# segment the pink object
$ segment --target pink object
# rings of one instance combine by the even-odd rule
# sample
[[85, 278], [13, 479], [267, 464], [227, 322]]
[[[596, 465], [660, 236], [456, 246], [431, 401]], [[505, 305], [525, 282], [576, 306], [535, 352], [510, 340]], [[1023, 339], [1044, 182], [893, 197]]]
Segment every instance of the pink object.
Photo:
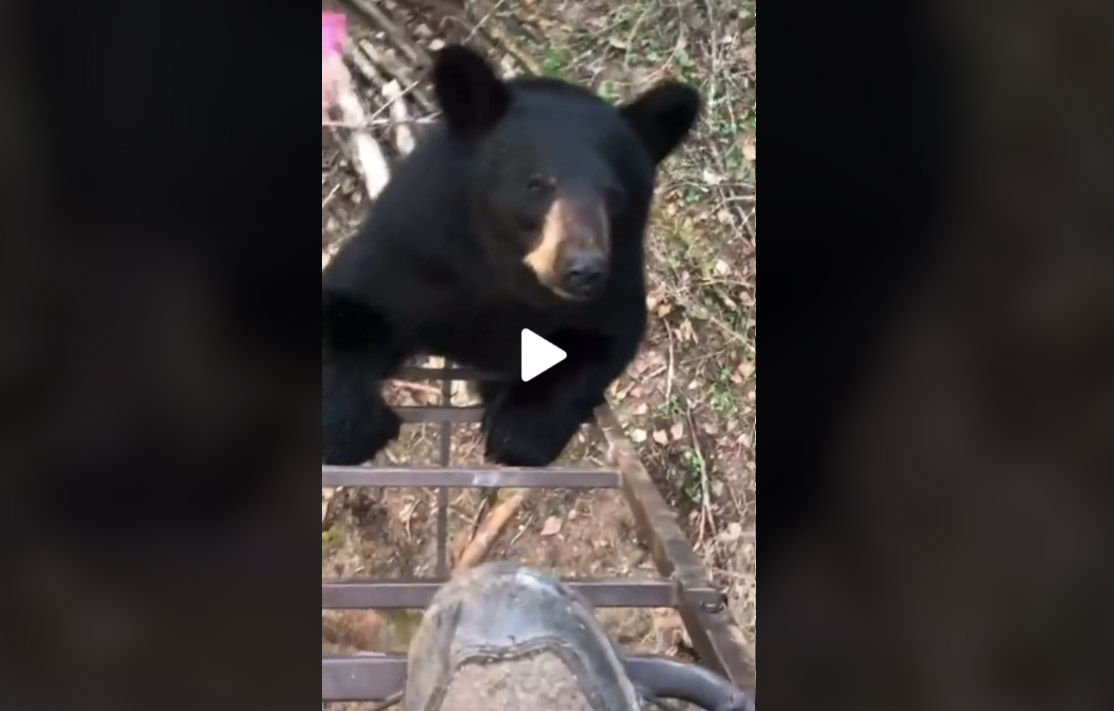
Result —
[[344, 41], [346, 33], [346, 17], [343, 13], [331, 12], [322, 12], [321, 16], [322, 36], [322, 56], [323, 60], [337, 53]]
[[329, 109], [336, 103], [337, 89], [337, 84], [344, 72], [343, 60], [340, 53], [346, 34], [346, 17], [343, 13], [331, 12], [322, 12], [321, 18], [322, 34], [322, 110], [324, 119]]

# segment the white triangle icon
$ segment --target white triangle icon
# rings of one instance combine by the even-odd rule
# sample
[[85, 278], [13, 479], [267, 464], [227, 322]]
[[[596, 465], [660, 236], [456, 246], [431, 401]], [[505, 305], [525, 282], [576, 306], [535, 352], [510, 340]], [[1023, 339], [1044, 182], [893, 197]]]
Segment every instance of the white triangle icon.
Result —
[[526, 383], [567, 358], [567, 354], [565, 351], [528, 329], [521, 329], [521, 380]]

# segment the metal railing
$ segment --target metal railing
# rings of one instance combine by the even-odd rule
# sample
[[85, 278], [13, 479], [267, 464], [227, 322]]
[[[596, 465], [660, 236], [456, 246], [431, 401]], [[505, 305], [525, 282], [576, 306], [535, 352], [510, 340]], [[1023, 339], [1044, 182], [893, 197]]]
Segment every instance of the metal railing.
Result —
[[[322, 487], [437, 487], [437, 574], [435, 578], [341, 580], [322, 583], [322, 609], [419, 609], [427, 606], [437, 588], [447, 580], [448, 488], [517, 488], [620, 489], [632, 511], [641, 540], [649, 548], [661, 577], [655, 580], [569, 579], [563, 581], [597, 607], [670, 607], [678, 610], [700, 662], [754, 697], [755, 674], [741, 633], [726, 610], [724, 595], [709, 583], [707, 573], [639, 458], [609, 405], [598, 407], [592, 426], [599, 430], [608, 446], [608, 458], [615, 468], [575, 468], [563, 467], [513, 468], [497, 467], [467, 468], [451, 467], [451, 446], [453, 424], [480, 422], [482, 407], [451, 407], [452, 381], [480, 380], [491, 376], [468, 369], [405, 368], [397, 377], [441, 380], [442, 407], [395, 407], [404, 423], [439, 423], [439, 467], [322, 467]], [[385, 654], [322, 657], [322, 700], [327, 701], [384, 700], [396, 694], [405, 683], [405, 656]], [[628, 657], [629, 664], [638, 665], [639, 656]]]

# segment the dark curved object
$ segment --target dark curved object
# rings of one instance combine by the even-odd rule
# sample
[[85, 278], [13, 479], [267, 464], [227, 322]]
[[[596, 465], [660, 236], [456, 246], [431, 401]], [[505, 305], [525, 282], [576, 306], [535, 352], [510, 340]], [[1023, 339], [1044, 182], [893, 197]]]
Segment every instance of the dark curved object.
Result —
[[679, 700], [694, 704], [708, 711], [755, 711], [754, 701], [744, 692], [719, 675], [699, 665], [685, 663], [666, 657], [642, 657], [627, 660], [628, 675], [643, 697]]
[[711, 671], [665, 658], [628, 660], [596, 620], [589, 603], [556, 579], [512, 562], [493, 562], [471, 569], [443, 586], [434, 597], [410, 646], [403, 711], [438, 711], [455, 675], [463, 666], [519, 659], [543, 652], [557, 656], [572, 673], [586, 702], [595, 711], [641, 711], [645, 699], [670, 698], [687, 701], [710, 711], [753, 711], [754, 704], [745, 694]]

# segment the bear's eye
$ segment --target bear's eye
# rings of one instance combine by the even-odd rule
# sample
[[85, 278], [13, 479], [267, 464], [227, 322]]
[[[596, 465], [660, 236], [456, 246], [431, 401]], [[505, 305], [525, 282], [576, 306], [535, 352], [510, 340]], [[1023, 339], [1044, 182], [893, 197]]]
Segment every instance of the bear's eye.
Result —
[[536, 174], [531, 176], [527, 179], [525, 187], [530, 194], [538, 196], [548, 193], [552, 187], [552, 182], [544, 176]]

